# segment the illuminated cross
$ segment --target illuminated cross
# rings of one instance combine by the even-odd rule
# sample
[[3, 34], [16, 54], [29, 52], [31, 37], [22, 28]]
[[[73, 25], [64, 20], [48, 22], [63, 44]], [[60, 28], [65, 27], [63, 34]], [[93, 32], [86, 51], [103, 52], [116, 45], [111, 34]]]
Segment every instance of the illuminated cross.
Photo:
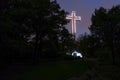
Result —
[[74, 37], [74, 39], [76, 39], [75, 34], [76, 36], [76, 21], [79, 20], [80, 22], [81, 18], [80, 16], [76, 16], [76, 12], [74, 11], [72, 11], [71, 15], [67, 15], [66, 18], [67, 19], [71, 20], [72, 22], [72, 27], [71, 32]]

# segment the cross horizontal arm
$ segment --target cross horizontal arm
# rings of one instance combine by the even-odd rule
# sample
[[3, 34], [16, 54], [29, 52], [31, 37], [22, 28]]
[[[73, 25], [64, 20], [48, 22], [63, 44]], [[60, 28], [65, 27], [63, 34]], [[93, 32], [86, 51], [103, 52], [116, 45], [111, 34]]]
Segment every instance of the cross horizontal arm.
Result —
[[81, 17], [79, 16], [75, 16], [75, 20], [81, 20]]
[[67, 16], [66, 19], [73, 19], [73, 17], [71, 16]]

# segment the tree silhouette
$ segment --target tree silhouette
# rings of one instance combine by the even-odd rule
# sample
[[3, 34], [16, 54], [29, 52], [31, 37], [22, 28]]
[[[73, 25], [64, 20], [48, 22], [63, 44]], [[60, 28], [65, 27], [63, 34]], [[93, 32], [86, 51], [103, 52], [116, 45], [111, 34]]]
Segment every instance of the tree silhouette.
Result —
[[106, 47], [110, 49], [108, 50], [111, 50], [113, 62], [114, 65], [115, 63], [115, 58], [117, 54], [118, 56], [119, 49], [118, 51], [118, 46], [120, 42], [119, 40], [120, 36], [119, 34], [120, 32], [120, 24], [119, 26], [120, 22], [120, 6], [118, 5], [119, 6], [115, 6], [108, 10], [109, 9], [105, 9], [102, 7], [97, 10], [95, 10], [94, 14], [93, 14], [91, 19], [92, 21], [92, 25], [90, 26], [90, 30], [93, 37], [93, 38], [97, 39], [96, 44], [100, 46], [101, 47]]
[[84, 56], [87, 57], [94, 57], [94, 54], [97, 49], [95, 44], [94, 41], [93, 37], [89, 34], [85, 33], [85, 34], [80, 35], [78, 41], [78, 45], [79, 51], [80, 49], [83, 54], [84, 52]]
[[56, 0], [55, 1], [45, 0], [7, 0], [5, 1], [0, 1], [4, 4], [1, 4], [0, 11], [0, 49], [2, 57], [4, 55], [6, 58], [11, 56], [14, 57], [14, 58], [23, 56], [22, 58], [25, 56], [31, 56], [33, 61], [37, 63], [38, 62], [40, 58], [47, 57], [49, 58], [50, 57], [54, 58], [58, 56], [60, 55], [58, 54], [63, 54], [69, 45], [70, 41], [72, 40], [71, 36], [68, 31], [68, 30], [63, 26], [69, 22], [65, 19], [67, 12], [66, 12], [60, 8], [59, 4], [57, 4]]

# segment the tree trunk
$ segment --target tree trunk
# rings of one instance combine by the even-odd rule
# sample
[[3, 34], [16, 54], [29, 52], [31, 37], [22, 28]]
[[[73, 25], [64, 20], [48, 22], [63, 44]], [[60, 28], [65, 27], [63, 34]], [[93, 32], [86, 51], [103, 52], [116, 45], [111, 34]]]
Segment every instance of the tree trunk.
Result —
[[39, 36], [36, 32], [35, 43], [33, 55], [33, 64], [37, 64], [39, 61], [38, 56], [39, 58], [38, 54], [39, 56], [38, 46]]
[[112, 64], [115, 65], [115, 54], [114, 49], [113, 40], [111, 44], [111, 48], [112, 60]]

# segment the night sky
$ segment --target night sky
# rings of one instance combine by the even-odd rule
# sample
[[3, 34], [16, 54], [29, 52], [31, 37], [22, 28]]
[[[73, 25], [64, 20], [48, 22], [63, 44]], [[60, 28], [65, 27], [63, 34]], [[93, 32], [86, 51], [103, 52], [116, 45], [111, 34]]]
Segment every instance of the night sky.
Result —
[[[120, 0], [57, 0], [57, 1], [60, 5], [62, 9], [63, 9], [69, 13], [71, 13], [71, 11], [76, 11], [76, 15], [79, 16], [81, 16], [82, 19], [79, 23], [77, 20], [77, 36], [81, 35], [79, 34], [84, 34], [85, 32], [90, 33], [88, 29], [89, 25], [90, 27], [91, 21], [91, 16], [94, 12], [94, 10], [100, 8], [98, 7], [103, 7], [108, 9], [112, 7], [113, 6], [119, 5], [120, 4]], [[67, 25], [66, 26], [69, 30], [69, 32], [71, 28], [69, 27], [71, 27], [70, 23]]]

